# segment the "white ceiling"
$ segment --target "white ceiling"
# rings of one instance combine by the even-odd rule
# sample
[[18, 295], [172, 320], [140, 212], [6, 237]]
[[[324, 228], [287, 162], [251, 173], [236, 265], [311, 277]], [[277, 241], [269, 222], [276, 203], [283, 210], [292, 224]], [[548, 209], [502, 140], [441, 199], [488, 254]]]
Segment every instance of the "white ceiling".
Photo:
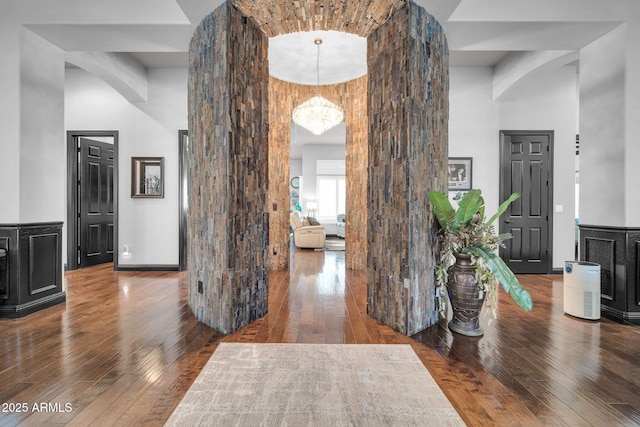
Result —
[[[146, 68], [187, 66], [189, 42], [194, 28], [201, 19], [221, 4], [223, 0], [56, 0], [54, 8], [49, 0], [0, 0], [0, 25], [22, 24], [65, 51], [96, 52], [127, 52]], [[519, 0], [415, 0], [434, 15], [444, 27], [449, 42], [451, 67], [492, 67], [504, 60], [513, 52], [553, 50], [571, 51], [580, 49], [627, 20], [630, 14], [640, 15], [640, 2], [636, 0]], [[270, 69], [275, 77], [305, 84], [315, 84], [316, 47], [313, 43], [314, 34], [298, 33], [272, 38], [270, 52]], [[366, 71], [366, 44], [361, 38], [343, 33], [325, 32], [321, 48], [320, 75], [322, 83], [334, 83], [363, 75]], [[298, 144], [304, 143], [301, 129], [298, 133]], [[326, 143], [309, 136], [310, 141]]]
[[322, 39], [319, 49], [320, 56], [319, 63], [319, 76], [321, 85], [341, 83], [364, 76], [367, 72], [366, 39], [352, 34], [334, 31], [313, 31], [286, 34], [270, 38], [269, 43], [269, 67], [270, 75], [279, 79], [291, 82], [308, 85], [316, 85], [318, 78], [317, 66], [318, 62], [318, 46], [314, 43], [314, 39]]

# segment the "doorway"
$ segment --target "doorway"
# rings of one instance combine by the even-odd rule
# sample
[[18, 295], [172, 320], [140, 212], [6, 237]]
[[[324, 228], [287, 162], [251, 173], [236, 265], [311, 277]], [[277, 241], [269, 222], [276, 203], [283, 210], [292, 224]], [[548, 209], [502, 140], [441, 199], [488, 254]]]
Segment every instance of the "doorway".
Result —
[[117, 247], [118, 155], [118, 131], [67, 131], [67, 167], [68, 171], [67, 188], [67, 271], [104, 263], [113, 262], [117, 270]]
[[523, 274], [552, 274], [552, 249], [553, 245], [552, 232], [553, 215], [551, 211], [553, 204], [553, 131], [500, 131], [501, 152], [500, 187], [500, 200], [506, 200], [513, 192], [519, 192], [522, 196], [512, 203], [500, 222], [499, 233], [511, 233], [513, 238], [505, 241], [505, 247], [500, 249], [500, 256], [514, 273]]
[[189, 171], [188, 167], [189, 139], [187, 130], [179, 130], [178, 140], [179, 152], [179, 230], [179, 271], [185, 271], [187, 267], [188, 237], [188, 220], [189, 198]]

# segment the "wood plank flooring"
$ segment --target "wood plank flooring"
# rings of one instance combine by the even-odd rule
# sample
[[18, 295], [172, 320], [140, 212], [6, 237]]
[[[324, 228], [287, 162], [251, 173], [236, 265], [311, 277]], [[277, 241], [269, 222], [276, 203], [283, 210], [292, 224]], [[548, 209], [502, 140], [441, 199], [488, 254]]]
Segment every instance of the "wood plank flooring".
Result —
[[220, 342], [367, 343], [409, 343], [469, 426], [640, 426], [640, 328], [622, 325], [603, 319], [599, 321], [581, 320], [562, 314], [563, 276], [518, 276], [532, 295], [535, 309], [530, 314], [521, 311], [501, 293], [497, 319], [489, 325], [484, 318], [485, 337], [468, 338], [448, 332], [445, 325], [437, 325], [413, 337], [406, 337], [366, 316], [366, 273], [344, 269], [344, 252], [292, 251], [292, 271], [280, 271], [270, 274], [269, 315], [226, 337], [197, 322], [187, 306], [186, 274], [173, 272], [113, 272], [111, 264], [66, 273], [68, 302], [20, 319], [0, 321], [0, 426], [84, 425], [158, 426], [164, 423]]

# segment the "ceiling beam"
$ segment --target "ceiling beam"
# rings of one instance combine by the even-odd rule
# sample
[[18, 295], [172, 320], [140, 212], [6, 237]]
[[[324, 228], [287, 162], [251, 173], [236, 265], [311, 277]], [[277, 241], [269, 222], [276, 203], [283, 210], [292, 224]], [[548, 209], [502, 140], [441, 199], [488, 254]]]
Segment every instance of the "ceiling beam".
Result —
[[579, 51], [533, 51], [531, 52], [513, 52], [501, 61], [494, 67], [493, 90], [493, 97], [494, 101], [498, 100], [520, 81], [539, 70], [560, 67], [579, 59]]
[[67, 52], [64, 60], [100, 78], [120, 93], [129, 101], [133, 103], [147, 102], [148, 93], [148, 85], [146, 68], [127, 53], [81, 52]]

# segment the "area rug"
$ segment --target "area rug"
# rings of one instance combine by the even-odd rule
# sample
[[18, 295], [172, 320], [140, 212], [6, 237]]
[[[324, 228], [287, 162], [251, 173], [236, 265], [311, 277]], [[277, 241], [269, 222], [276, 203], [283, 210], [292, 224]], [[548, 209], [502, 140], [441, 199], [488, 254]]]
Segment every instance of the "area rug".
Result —
[[314, 249], [317, 251], [345, 251], [345, 241], [343, 240], [334, 240], [327, 239], [325, 242], [324, 248]]
[[409, 345], [276, 344], [221, 343], [164, 426], [465, 426], [463, 422]]

